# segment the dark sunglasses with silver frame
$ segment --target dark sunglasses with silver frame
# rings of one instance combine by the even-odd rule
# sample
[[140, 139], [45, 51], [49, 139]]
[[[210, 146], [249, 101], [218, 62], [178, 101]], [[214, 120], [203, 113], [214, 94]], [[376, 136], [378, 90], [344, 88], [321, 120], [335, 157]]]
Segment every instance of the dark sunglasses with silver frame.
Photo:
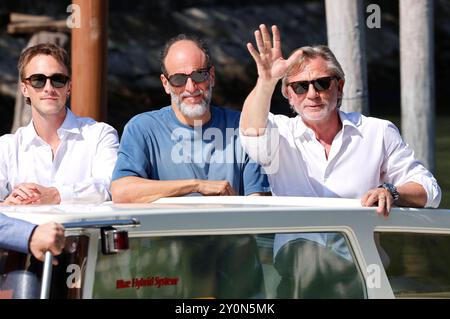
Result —
[[292, 82], [286, 85], [293, 87], [292, 88], [296, 94], [303, 94], [307, 92], [309, 88], [309, 85], [312, 84], [315, 90], [320, 91], [328, 90], [330, 86], [333, 79], [335, 79], [339, 80], [339, 77], [335, 76], [326, 76], [328, 77], [323, 77], [310, 81], [300, 81]]
[[32, 87], [38, 89], [45, 87], [46, 83], [47, 83], [47, 79], [50, 79], [51, 85], [55, 88], [63, 88], [71, 78], [66, 75], [58, 73], [56, 73], [50, 76], [47, 76], [43, 74], [34, 74], [24, 79], [24, 80], [29, 82]]
[[210, 75], [210, 70], [211, 66], [205, 68], [196, 70], [190, 73], [191, 74], [177, 73], [169, 76], [165, 74], [165, 76], [171, 85], [175, 87], [181, 87], [185, 85], [186, 85], [188, 78], [191, 78], [196, 84], [204, 82], [208, 80]]

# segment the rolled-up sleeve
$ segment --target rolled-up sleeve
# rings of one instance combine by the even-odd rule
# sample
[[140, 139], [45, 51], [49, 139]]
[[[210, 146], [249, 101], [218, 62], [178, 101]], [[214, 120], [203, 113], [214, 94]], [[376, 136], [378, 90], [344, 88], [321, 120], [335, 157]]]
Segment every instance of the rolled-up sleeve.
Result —
[[151, 168], [152, 164], [150, 161], [150, 151], [148, 146], [149, 144], [146, 140], [146, 135], [138, 124], [136, 120], [131, 120], [125, 127], [122, 137], [119, 149], [117, 161], [113, 173], [112, 180], [114, 181], [123, 177], [131, 176], [135, 176], [148, 179], [155, 177], [151, 175]]
[[263, 134], [258, 136], [251, 136], [245, 135], [241, 128], [239, 131], [240, 138], [243, 148], [250, 157], [256, 162], [262, 165], [265, 169], [268, 174], [271, 171], [270, 166], [278, 166], [278, 162], [279, 142], [280, 137], [278, 129], [273, 120], [274, 118], [273, 114], [269, 113], [268, 122]]
[[385, 164], [386, 178], [389, 182], [397, 185], [401, 185], [410, 182], [415, 182], [421, 185], [425, 190], [427, 194], [427, 202], [425, 207], [437, 208], [440, 204], [442, 193], [437, 181], [430, 171], [426, 169], [424, 165], [418, 160], [414, 158], [414, 153], [410, 147], [403, 141], [397, 128], [390, 122], [385, 129], [384, 136], [385, 146], [387, 155]]

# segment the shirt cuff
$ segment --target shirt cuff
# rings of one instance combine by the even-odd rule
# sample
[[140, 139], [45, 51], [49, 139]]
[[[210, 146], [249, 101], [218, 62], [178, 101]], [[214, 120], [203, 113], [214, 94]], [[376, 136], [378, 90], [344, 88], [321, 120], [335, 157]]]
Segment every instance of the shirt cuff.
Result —
[[410, 180], [419, 184], [424, 188], [427, 195], [427, 201], [424, 207], [427, 208], [438, 208], [441, 201], [442, 194], [441, 190], [434, 177], [422, 176], [418, 176], [420, 177], [412, 178], [412, 180]]
[[2, 234], [7, 236], [6, 241], [3, 246], [8, 249], [26, 254], [30, 253], [29, 249], [29, 245], [30, 237], [33, 231], [37, 225], [28, 222], [23, 220], [19, 219], [12, 218], [11, 221], [12, 227], [10, 227], [10, 231], [6, 230], [7, 234]]
[[252, 195], [250, 194], [257, 193], [267, 193], [271, 191], [271, 188], [269, 187], [253, 186], [255, 187], [246, 188], [245, 191], [245, 196]]
[[64, 185], [58, 185], [60, 186], [55, 186], [59, 192], [61, 201], [60, 204], [72, 203], [74, 200], [74, 193], [72, 187]]

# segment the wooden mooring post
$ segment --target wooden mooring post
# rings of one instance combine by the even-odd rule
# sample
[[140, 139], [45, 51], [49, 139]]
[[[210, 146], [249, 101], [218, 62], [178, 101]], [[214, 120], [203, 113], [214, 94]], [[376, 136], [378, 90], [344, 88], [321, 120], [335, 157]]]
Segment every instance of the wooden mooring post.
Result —
[[79, 26], [72, 27], [72, 74], [74, 75], [72, 81], [72, 89], [71, 108], [74, 113], [80, 116], [87, 116], [99, 121], [105, 121], [107, 114], [107, 38], [108, 0], [73, 0], [73, 11], [79, 10]]
[[421, 161], [429, 170], [434, 171], [435, 135], [435, 102], [434, 57], [433, 18], [433, 0], [400, 0], [400, 57], [401, 79], [401, 125], [403, 137], [415, 152], [415, 157]]

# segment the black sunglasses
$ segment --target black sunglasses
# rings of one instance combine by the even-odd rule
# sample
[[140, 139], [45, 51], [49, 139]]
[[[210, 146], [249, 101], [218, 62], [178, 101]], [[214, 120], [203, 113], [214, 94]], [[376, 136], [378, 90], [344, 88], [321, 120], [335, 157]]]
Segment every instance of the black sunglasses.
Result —
[[32, 87], [37, 89], [42, 88], [46, 85], [47, 79], [50, 79], [51, 85], [55, 88], [61, 88], [65, 86], [66, 84], [70, 79], [69, 77], [63, 74], [57, 73], [50, 76], [47, 76], [43, 74], [34, 74], [27, 78], [25, 80], [29, 82]]
[[190, 78], [196, 83], [201, 83], [207, 81], [209, 78], [210, 72], [209, 74], [210, 67], [207, 67], [207, 68], [196, 70], [189, 74], [177, 73], [170, 76], [166, 76], [166, 77], [171, 85], [175, 87], [180, 87], [184, 86], [187, 82], [188, 78]]
[[308, 81], [299, 81], [290, 83], [287, 85], [290, 85], [296, 94], [303, 94], [307, 92], [309, 88], [309, 85], [312, 84], [316, 91], [323, 91], [329, 89], [330, 86], [333, 79], [339, 79], [338, 77], [334, 76], [328, 76], [330, 77], [325, 77], [314, 79], [316, 80]]

